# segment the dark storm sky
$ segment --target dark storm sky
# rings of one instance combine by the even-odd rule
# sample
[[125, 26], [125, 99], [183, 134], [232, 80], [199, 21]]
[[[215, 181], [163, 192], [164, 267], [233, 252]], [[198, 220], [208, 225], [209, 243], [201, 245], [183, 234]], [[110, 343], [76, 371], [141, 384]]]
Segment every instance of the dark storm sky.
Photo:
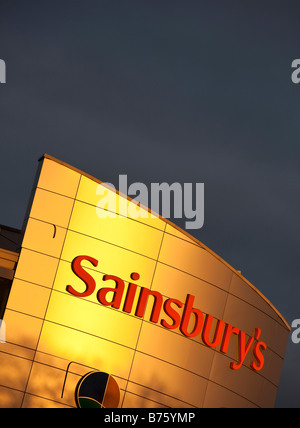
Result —
[[[291, 62], [300, 56], [299, 1], [206, 1], [200, 0], [120, 1], [36, 1], [0, 0], [0, 58], [7, 62], [7, 83], [0, 85], [0, 142], [1, 146], [0, 195], [1, 199], [0, 224], [21, 227], [38, 160], [43, 153], [48, 153], [102, 180], [118, 184], [118, 174], [127, 174], [129, 182], [205, 182], [205, 224], [202, 229], [190, 232], [237, 269], [268, 297], [289, 322], [300, 317], [299, 258], [300, 164], [300, 86], [291, 82]], [[300, 377], [298, 366], [300, 347], [289, 342], [276, 403], [278, 407], [300, 407]]]

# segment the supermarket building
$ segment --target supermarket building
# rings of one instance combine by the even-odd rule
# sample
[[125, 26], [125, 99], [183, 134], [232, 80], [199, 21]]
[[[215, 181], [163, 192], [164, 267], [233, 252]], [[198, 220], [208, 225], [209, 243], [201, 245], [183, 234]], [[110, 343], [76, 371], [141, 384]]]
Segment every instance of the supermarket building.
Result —
[[[136, 407], [254, 407], [274, 407], [290, 327], [282, 316], [266, 298], [238, 272], [203, 244], [170, 222], [158, 216], [131, 218], [117, 211], [115, 216], [98, 216], [108, 208], [99, 201], [100, 181], [48, 155], [41, 157], [22, 231], [1, 226], [0, 235], [0, 306], [1, 330], [5, 329], [5, 343], [0, 343], [0, 407]], [[125, 204], [130, 204], [129, 198], [106, 187], [105, 193]]]

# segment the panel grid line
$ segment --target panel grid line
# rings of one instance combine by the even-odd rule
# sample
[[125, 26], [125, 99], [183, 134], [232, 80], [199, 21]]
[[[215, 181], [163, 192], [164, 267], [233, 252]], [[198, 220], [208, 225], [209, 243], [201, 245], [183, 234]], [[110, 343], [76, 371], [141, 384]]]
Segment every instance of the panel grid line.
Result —
[[[24, 389], [24, 393], [23, 398], [21, 404], [21, 408], [22, 408], [28, 386], [30, 379], [33, 367], [36, 354], [38, 349], [39, 343], [42, 333], [45, 322], [46, 315], [47, 313], [47, 309], [49, 305], [57, 273], [59, 264], [58, 264], [56, 268], [56, 272], [53, 281], [52, 288], [50, 289], [50, 293], [47, 305], [45, 312], [45, 316], [43, 321], [36, 346], [36, 347], [32, 361], [32, 362], [26, 385]], [[78, 183], [75, 197], [69, 219], [68, 222], [68, 226], [70, 223], [74, 207], [76, 196], [78, 192], [81, 180], [82, 174], [81, 176], [80, 174]], [[61, 250], [60, 255], [61, 258], [66, 238], [67, 232], [64, 237], [64, 241], [63, 241]]]
[[[123, 407], [124, 402], [126, 394], [128, 384], [131, 374], [134, 362], [138, 344], [142, 329], [144, 319], [142, 319], [142, 320], [138, 336], [137, 340], [133, 357], [131, 365], [128, 376], [128, 379], [126, 384], [125, 391], [123, 398], [121, 407]], [[154, 279], [158, 261], [164, 238], [166, 226], [165, 224], [165, 229], [164, 229], [158, 253], [154, 270], [150, 286], [150, 290], [151, 290]]]

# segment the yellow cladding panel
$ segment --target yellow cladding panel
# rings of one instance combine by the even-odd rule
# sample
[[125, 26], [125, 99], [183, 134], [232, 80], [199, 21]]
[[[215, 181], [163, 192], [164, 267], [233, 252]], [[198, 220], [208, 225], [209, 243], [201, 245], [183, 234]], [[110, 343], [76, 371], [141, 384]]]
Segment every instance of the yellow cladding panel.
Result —
[[208, 382], [208, 380], [166, 362], [143, 354], [138, 351], [135, 356], [130, 377], [130, 381], [140, 385], [149, 386], [153, 389], [177, 399], [183, 401], [187, 404], [198, 407], [202, 407]]
[[113, 374], [122, 378], [128, 378], [134, 351], [129, 348], [95, 336], [60, 325], [50, 322], [45, 321], [39, 342], [38, 351], [49, 353], [76, 363], [88, 366], [98, 370]]
[[31, 360], [33, 359], [35, 352], [35, 350], [33, 349], [22, 347], [16, 344], [6, 342], [2, 344], [0, 344], [0, 352], [1, 350], [8, 354]]
[[[209, 377], [210, 371], [212, 364], [214, 354], [213, 350], [195, 341], [189, 339], [180, 334], [174, 332], [154, 324], [146, 322], [144, 322], [140, 334], [137, 350], [149, 355], [153, 356], [183, 368], [207, 378]], [[198, 364], [200, 360], [202, 364]]]
[[206, 393], [205, 397], [204, 406], [206, 408], [248, 408], [258, 408], [255, 404], [230, 390], [212, 382], [209, 382]]
[[224, 367], [226, 367], [228, 363], [228, 357], [220, 353], [215, 353], [214, 360], [210, 376], [210, 380], [218, 384], [223, 386], [255, 404], [262, 407], [268, 407], [274, 405], [277, 387], [270, 382], [258, 373], [247, 367], [243, 366], [238, 370], [225, 370]]
[[44, 318], [46, 310], [50, 295], [50, 290], [47, 288], [20, 280], [16, 279], [14, 281], [14, 285], [11, 290], [8, 301], [7, 306], [8, 309], [12, 309], [16, 311], [26, 313], [26, 314], [41, 318]]
[[1, 408], [20, 408], [22, 402], [23, 396], [23, 392], [14, 390], [14, 389], [4, 387], [0, 386], [0, 398]]
[[6, 324], [6, 342], [17, 344], [28, 348], [35, 349], [37, 345], [43, 321], [41, 319], [7, 309], [4, 316], [4, 320]]
[[[65, 371], [51, 366], [38, 363], [34, 362], [31, 372], [30, 379], [27, 388], [26, 392], [33, 395], [41, 397], [58, 402], [62, 401], [65, 405], [66, 404], [70, 406], [75, 406], [74, 396], [74, 392], [71, 400], [67, 401], [61, 398], [61, 393], [62, 391], [66, 373]], [[55, 403], [51, 403], [51, 407]]]
[[75, 198], [79, 183], [81, 175], [77, 172], [67, 167], [49, 159], [43, 159], [43, 164], [37, 187], [73, 198]]
[[47, 312], [46, 319], [48, 320], [101, 338], [133, 348], [136, 346], [141, 324], [141, 319], [126, 314], [113, 308], [107, 307], [98, 303], [87, 302], [84, 298], [80, 298], [54, 291], [53, 291]]
[[39, 408], [39, 409], [43, 408], [47, 408], [51, 409], [56, 408], [69, 408], [69, 406], [64, 405], [57, 402], [46, 399], [29, 394], [25, 394], [24, 401], [23, 400], [22, 408]]
[[82, 176], [76, 199], [92, 205], [99, 210], [99, 215], [101, 216], [105, 215], [104, 210], [108, 210], [108, 216], [111, 213], [116, 213], [126, 217], [133, 218], [140, 222], [157, 229], [161, 230], [165, 230], [165, 221], [154, 214], [152, 215], [145, 209], [135, 206], [133, 202], [124, 196], [120, 196], [115, 192], [106, 187], [102, 184], [100, 184], [84, 176]]
[[153, 228], [146, 226], [140, 222], [123, 217], [110, 218], [102, 219], [98, 217], [94, 206], [84, 203], [76, 201], [72, 215], [70, 225], [70, 229], [81, 233], [113, 244], [119, 246], [155, 259], [158, 257], [159, 250], [163, 236], [163, 232]]
[[[50, 354], [48, 354], [36, 351], [34, 357], [34, 361], [42, 364], [54, 367], [63, 370], [65, 373], [69, 364], [69, 361], [55, 356]], [[74, 370], [72, 366], [72, 372], [83, 375], [86, 371], [86, 369], [82, 371], [79, 370], [75, 371]]]
[[168, 297], [177, 299], [184, 303], [186, 299], [187, 294], [195, 295], [194, 307], [201, 309], [202, 312], [211, 314], [219, 319], [222, 319], [224, 312], [228, 294], [223, 290], [217, 287], [207, 283], [187, 273], [161, 263], [158, 263], [156, 268], [155, 275], [152, 286], [152, 290], [158, 291], [162, 294]]
[[[167, 408], [168, 406], [161, 403], [157, 401], [153, 401], [148, 398], [148, 390], [142, 390], [145, 391], [146, 396], [142, 396], [126, 391], [122, 407], [125, 408], [147, 408], [151, 409], [158, 408]], [[155, 397], [156, 399], [160, 399], [160, 395], [159, 397]]]
[[132, 407], [136, 408], [143, 407], [160, 407], [183, 408], [189, 408], [192, 406], [182, 401], [176, 399], [158, 391], [152, 389], [151, 384], [147, 387], [141, 386], [137, 384], [129, 382], [127, 386], [125, 399], [123, 407]]
[[166, 264], [188, 273], [217, 286], [227, 291], [229, 290], [232, 275], [232, 271], [209, 252], [195, 244], [190, 243], [172, 235], [165, 234], [159, 258], [159, 261]]
[[[0, 372], [1, 386], [4, 386], [22, 391], [23, 391], [26, 386], [32, 362], [30, 360], [12, 355], [4, 352], [0, 352]], [[2, 408], [5, 401], [0, 401], [0, 405]]]
[[27, 225], [25, 235], [23, 240], [22, 247], [55, 257], [60, 257], [61, 252], [66, 232], [66, 229], [59, 227], [57, 227], [55, 231], [54, 225], [37, 220], [29, 219]]
[[[119, 277], [126, 281], [130, 281], [130, 274], [137, 271], [140, 275], [139, 285], [146, 287], [150, 287], [152, 280], [155, 267], [155, 261], [146, 257], [118, 247], [114, 245], [74, 232], [68, 231], [66, 238], [62, 255], [62, 259], [72, 262], [74, 258], [80, 255], [86, 255], [95, 258], [98, 262], [98, 266], [94, 268], [95, 270]], [[83, 261], [82, 266], [92, 267], [91, 263]]]
[[22, 248], [20, 258], [17, 267], [16, 271], [15, 278], [23, 280], [41, 285], [45, 287], [52, 287], [58, 264], [58, 259], [41, 253], [29, 250]]
[[50, 223], [56, 225], [56, 226], [67, 227], [69, 222], [74, 202], [74, 199], [67, 197], [48, 191], [37, 188], [36, 190], [34, 199], [30, 214], [30, 217]]

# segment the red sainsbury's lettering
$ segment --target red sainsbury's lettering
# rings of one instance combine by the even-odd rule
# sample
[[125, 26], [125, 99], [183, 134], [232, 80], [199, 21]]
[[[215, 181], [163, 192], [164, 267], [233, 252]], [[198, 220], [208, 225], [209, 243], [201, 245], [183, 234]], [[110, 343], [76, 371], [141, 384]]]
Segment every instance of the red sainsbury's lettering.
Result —
[[[126, 288], [124, 280], [114, 275], [103, 275], [103, 281], [112, 281], [111, 287], [103, 287], [98, 290], [96, 295], [99, 303], [105, 306], [109, 306], [115, 309], [119, 309], [128, 314], [134, 312], [134, 316], [144, 318], [149, 301], [152, 306], [150, 321], [154, 323], [159, 323], [165, 328], [171, 330], [178, 329], [185, 336], [189, 338], [200, 336], [204, 344], [212, 349], [220, 346], [220, 352], [227, 354], [230, 343], [234, 342], [238, 350], [238, 361], [230, 363], [230, 368], [237, 371], [245, 362], [247, 356], [253, 347], [254, 360], [249, 364], [253, 370], [258, 371], [262, 369], [265, 361], [263, 353], [267, 348], [266, 344], [258, 340], [262, 331], [256, 327], [254, 336], [247, 339], [245, 332], [222, 320], [215, 320], [213, 316], [209, 314], [204, 315], [202, 311], [195, 306], [195, 296], [188, 294], [184, 303], [178, 299], [164, 298], [161, 293], [133, 283], [141, 278], [138, 272], [131, 272], [131, 280]], [[80, 291], [68, 284], [66, 288], [67, 292], [77, 297], [90, 297], [95, 291], [97, 285], [92, 275], [85, 270], [89, 267], [83, 268], [82, 262], [87, 261], [94, 267], [98, 267], [98, 260], [88, 256], [78, 256], [72, 262], [72, 269], [74, 273], [85, 285], [85, 291]]]
[[86, 256], [77, 256], [72, 262], [71, 266], [73, 271], [76, 275], [78, 277], [84, 282], [86, 286], [86, 291], [82, 292], [75, 290], [71, 285], [67, 285], [66, 290], [70, 293], [78, 297], [88, 297], [94, 292], [96, 287], [96, 283], [93, 277], [85, 271], [81, 265], [81, 261], [85, 260], [89, 261], [94, 267], [97, 267], [98, 261], [92, 257]]

